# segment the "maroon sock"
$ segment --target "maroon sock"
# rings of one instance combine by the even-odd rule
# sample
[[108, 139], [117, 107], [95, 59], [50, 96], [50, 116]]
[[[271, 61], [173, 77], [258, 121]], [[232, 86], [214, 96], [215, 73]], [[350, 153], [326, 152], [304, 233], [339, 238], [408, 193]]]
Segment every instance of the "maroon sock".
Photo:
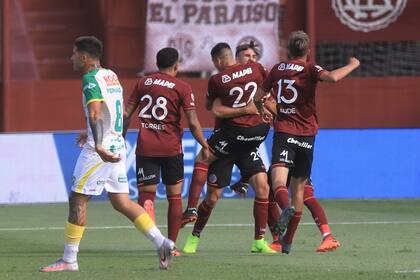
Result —
[[268, 203], [269, 205], [268, 199], [263, 199], [255, 197], [254, 201], [253, 214], [254, 215], [255, 227], [255, 232], [254, 239], [257, 240], [264, 238], [268, 216]]
[[147, 200], [152, 200], [150, 201], [154, 202], [156, 194], [155, 192], [140, 192], [140, 189], [139, 191], [138, 200], [138, 204], [144, 207], [144, 202]]
[[268, 213], [268, 221], [267, 223], [268, 225], [273, 238], [273, 241], [277, 241], [278, 239], [278, 235], [274, 234], [274, 228], [276, 225], [280, 217], [280, 212], [277, 204], [274, 198], [274, 195], [272, 189], [270, 188], [269, 198]]
[[283, 210], [289, 206], [289, 196], [287, 186], [278, 186], [274, 191], [274, 198], [277, 203], [282, 210]]
[[313, 189], [310, 185], [306, 185], [304, 189], [304, 203], [305, 205], [311, 213], [314, 220], [318, 227], [319, 229], [321, 225], [328, 224], [327, 218], [324, 211], [322, 207], [314, 196], [313, 193]]
[[213, 208], [208, 205], [206, 201], [207, 200], [203, 200], [199, 206], [198, 209], [198, 217], [196, 222], [195, 222], [192, 234], [199, 237], [207, 222], [210, 216], [213, 209]]
[[295, 212], [294, 216], [291, 219], [288, 225], [287, 230], [285, 235], [284, 240], [287, 244], [292, 244], [294, 235], [296, 231], [302, 215], [302, 212]]
[[167, 216], [168, 232], [168, 238], [172, 240], [174, 242], [176, 242], [181, 223], [182, 211], [182, 205], [181, 194], [177, 194], [175, 195], [167, 196], [168, 203], [169, 203]]
[[188, 201], [187, 207], [190, 208], [197, 208], [197, 206], [200, 196], [201, 192], [206, 181], [208, 167], [206, 164], [202, 163], [195, 163], [193, 172], [192, 179], [189, 190]]

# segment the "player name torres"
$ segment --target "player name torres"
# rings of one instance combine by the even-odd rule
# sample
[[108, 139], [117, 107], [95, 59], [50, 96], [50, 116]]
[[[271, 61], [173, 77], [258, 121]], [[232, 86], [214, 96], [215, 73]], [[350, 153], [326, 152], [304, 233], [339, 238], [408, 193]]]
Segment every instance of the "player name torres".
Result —
[[161, 124], [148, 123], [144, 123], [142, 122], [141, 124], [142, 128], [152, 129], [157, 130], [163, 130], [161, 131], [165, 130], [165, 125]]

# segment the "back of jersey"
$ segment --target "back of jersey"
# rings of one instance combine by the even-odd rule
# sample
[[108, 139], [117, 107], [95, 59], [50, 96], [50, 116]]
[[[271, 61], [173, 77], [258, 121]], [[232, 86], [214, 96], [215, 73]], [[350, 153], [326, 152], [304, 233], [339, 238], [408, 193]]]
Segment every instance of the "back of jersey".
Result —
[[137, 146], [136, 154], [145, 156], [160, 157], [174, 156], [182, 153], [182, 142], [183, 129], [181, 125], [181, 110], [195, 110], [194, 96], [191, 87], [186, 83], [176, 78], [164, 73], [159, 72], [140, 79], [129, 100], [129, 103], [138, 104], [139, 110], [140, 127]]
[[[123, 122], [123, 89], [121, 86], [117, 76], [112, 70], [101, 68], [87, 73], [83, 78], [83, 103], [86, 119], [88, 120], [89, 116], [88, 113], [88, 104], [94, 101], [101, 101], [102, 103], [103, 135], [103, 146], [111, 152], [117, 153], [120, 150], [125, 148], [124, 141], [122, 136]], [[89, 123], [87, 120], [88, 133], [88, 147], [94, 149], [94, 141], [91, 128]]]
[[274, 130], [285, 132], [296, 135], [308, 136], [315, 135], [318, 128], [315, 101], [315, 96], [316, 86], [320, 76], [324, 70], [319, 66], [312, 63], [308, 63], [297, 60], [291, 60], [276, 64], [271, 70], [267, 79], [262, 83], [262, 88], [266, 91], [273, 89], [273, 96], [277, 103], [277, 117], [274, 123]]
[[[207, 97], [211, 103], [217, 98], [220, 98], [223, 105], [232, 108], [239, 108], [247, 106], [248, 103], [252, 102], [253, 98], [256, 93], [258, 87], [264, 79], [266, 75], [266, 71], [263, 66], [258, 63], [250, 62], [244, 65], [236, 64], [211, 77], [208, 84], [208, 90]], [[245, 127], [250, 127], [258, 125], [262, 123], [262, 119], [257, 115], [245, 115], [228, 119], [228, 122], [234, 125]]]

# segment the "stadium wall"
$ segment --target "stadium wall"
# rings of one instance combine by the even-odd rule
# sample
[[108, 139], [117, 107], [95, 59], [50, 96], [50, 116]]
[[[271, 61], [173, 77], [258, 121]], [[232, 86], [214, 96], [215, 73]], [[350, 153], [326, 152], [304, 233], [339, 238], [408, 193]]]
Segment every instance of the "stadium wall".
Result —
[[[320, 83], [317, 95], [317, 104], [319, 121], [322, 128], [399, 128], [420, 127], [420, 111], [417, 106], [420, 102], [420, 80], [416, 77], [389, 78], [350, 78], [335, 84]], [[84, 129], [85, 123], [84, 117], [81, 105], [81, 82], [77, 80], [32, 80], [28, 81], [11, 81], [11, 91], [14, 97], [10, 99], [9, 109], [13, 117], [8, 120], [9, 132], [28, 131], [51, 131]], [[207, 85], [207, 80], [199, 79], [184, 79], [191, 84], [196, 95], [198, 115], [203, 127], [212, 128], [215, 120], [212, 115], [204, 109], [205, 96]], [[122, 83], [124, 87], [126, 101], [134, 86], [137, 79], [123, 79]], [[133, 121], [131, 128], [137, 127], [137, 121]]]
[[[316, 197], [321, 198], [420, 198], [420, 149], [417, 148], [420, 137], [420, 129], [322, 129], [317, 136], [312, 177], [314, 183]], [[47, 202], [62, 202], [67, 201], [73, 169], [80, 151], [75, 142], [76, 133], [64, 133], [0, 134], [0, 145], [7, 148], [0, 149], [0, 180], [2, 184], [0, 191], [0, 204]], [[194, 159], [200, 148], [189, 131], [185, 132], [183, 140], [185, 179], [182, 196], [186, 197], [192, 174]], [[127, 136], [127, 169], [130, 187], [130, 195], [133, 200], [137, 197], [135, 173], [135, 150], [137, 133], [131, 130]], [[272, 131], [260, 148], [260, 154], [268, 167], [271, 155]], [[159, 184], [157, 198], [166, 198], [163, 186]], [[235, 194], [226, 188], [223, 194], [224, 198], [235, 198]], [[239, 171], [235, 168], [232, 178], [233, 182], [239, 179]], [[107, 198], [104, 194], [96, 199], [103, 200]], [[249, 197], [255, 195], [251, 190]], [[206, 135], [211, 133], [207, 130]]]

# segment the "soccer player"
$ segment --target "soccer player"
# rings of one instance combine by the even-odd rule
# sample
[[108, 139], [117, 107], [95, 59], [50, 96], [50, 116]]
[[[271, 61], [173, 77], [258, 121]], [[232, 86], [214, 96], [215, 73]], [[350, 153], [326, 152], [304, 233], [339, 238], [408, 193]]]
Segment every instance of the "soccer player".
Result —
[[40, 272], [69, 271], [78, 271], [77, 255], [79, 250], [79, 244], [82, 238], [86, 222], [87, 204], [91, 197], [102, 193], [103, 189], [107, 190], [112, 206], [132, 221], [137, 229], [153, 242], [159, 257], [159, 265], [160, 269], [167, 269], [171, 261], [171, 255], [175, 247], [174, 243], [162, 235], [149, 216], [141, 206], [130, 200], [128, 195], [129, 191], [127, 180], [125, 160], [125, 142], [122, 136], [123, 124], [123, 90], [116, 75], [113, 71], [101, 67], [100, 60], [102, 53], [102, 42], [92, 36], [81, 36], [74, 41], [72, 60], [74, 70], [83, 73], [83, 105], [87, 122], [88, 138], [78, 158], [73, 175], [72, 191], [69, 200], [69, 214], [65, 229], [65, 243], [63, 257], [52, 264], [41, 268]]
[[[201, 152], [196, 156], [188, 203], [188, 207], [183, 216], [183, 224], [197, 220], [196, 206], [203, 186], [206, 180], [209, 165], [219, 158], [236, 158], [242, 156], [244, 160], [240, 162], [240, 170], [247, 173], [256, 193], [254, 204], [255, 232], [253, 245], [251, 251], [255, 252], [270, 253], [274, 252], [266, 243], [264, 239], [266, 220], [267, 222], [268, 190], [267, 177], [264, 166], [258, 152], [259, 145], [264, 141], [270, 126], [264, 122], [261, 117], [255, 114], [238, 114], [222, 119], [208, 140], [210, 148], [210, 156], [206, 161], [203, 157]], [[218, 43], [211, 51], [212, 60], [219, 73], [210, 77], [208, 85], [208, 93], [206, 103], [207, 107], [211, 107], [214, 102], [219, 102], [226, 107], [237, 108], [239, 113], [249, 104], [265, 74], [264, 69], [260, 64], [251, 62], [244, 65], [236, 63], [229, 45], [225, 43]], [[199, 217], [208, 217], [212, 210], [212, 204], [204, 200], [200, 206], [198, 212]], [[193, 234], [188, 237], [187, 243], [198, 245], [199, 235], [197, 231], [193, 231]], [[218, 200], [218, 190], [210, 185], [208, 189], [208, 197], [214, 197]], [[210, 183], [214, 183], [218, 178], [209, 178]], [[187, 250], [191, 252], [196, 249]]]
[[[304, 201], [304, 188], [311, 173], [314, 142], [318, 127], [315, 102], [315, 90], [318, 81], [336, 82], [342, 79], [359, 66], [360, 62], [356, 58], [352, 57], [347, 65], [334, 70], [330, 72], [317, 65], [307, 61], [309, 51], [309, 37], [304, 31], [295, 31], [289, 36], [288, 47], [289, 60], [281, 62], [275, 65], [256, 93], [255, 100], [257, 107], [262, 108], [261, 99], [274, 88], [273, 96], [276, 102], [273, 108], [277, 113], [274, 123], [275, 134], [273, 138], [272, 157], [272, 181], [274, 193], [280, 188], [286, 189], [289, 170], [291, 174], [290, 184], [292, 195], [292, 208], [286, 208], [280, 218], [280, 228], [287, 228], [286, 234], [280, 238], [283, 253], [289, 253], [295, 232], [301, 217]], [[266, 106], [273, 107], [269, 102]]]
[[[177, 50], [173, 48], [163, 48], [156, 55], [158, 72], [140, 79], [136, 85], [129, 99], [124, 116], [124, 130], [128, 128], [130, 118], [136, 109], [140, 107], [140, 126], [137, 143], [136, 154], [136, 168], [139, 197], [138, 201], [154, 219], [153, 205], [155, 197], [157, 185], [160, 181], [161, 173], [163, 182], [166, 186], [167, 197], [169, 205], [167, 217], [169, 239], [176, 242], [180, 226], [182, 214], [182, 205], [181, 194], [184, 177], [184, 169], [182, 147], [182, 141], [183, 129], [181, 125], [181, 110], [184, 111], [191, 132], [202, 147], [204, 159], [208, 153], [208, 145], [202, 133], [195, 109], [194, 96], [190, 85], [176, 78], [179, 67], [179, 55]], [[174, 255], [180, 255], [177, 250]]]

